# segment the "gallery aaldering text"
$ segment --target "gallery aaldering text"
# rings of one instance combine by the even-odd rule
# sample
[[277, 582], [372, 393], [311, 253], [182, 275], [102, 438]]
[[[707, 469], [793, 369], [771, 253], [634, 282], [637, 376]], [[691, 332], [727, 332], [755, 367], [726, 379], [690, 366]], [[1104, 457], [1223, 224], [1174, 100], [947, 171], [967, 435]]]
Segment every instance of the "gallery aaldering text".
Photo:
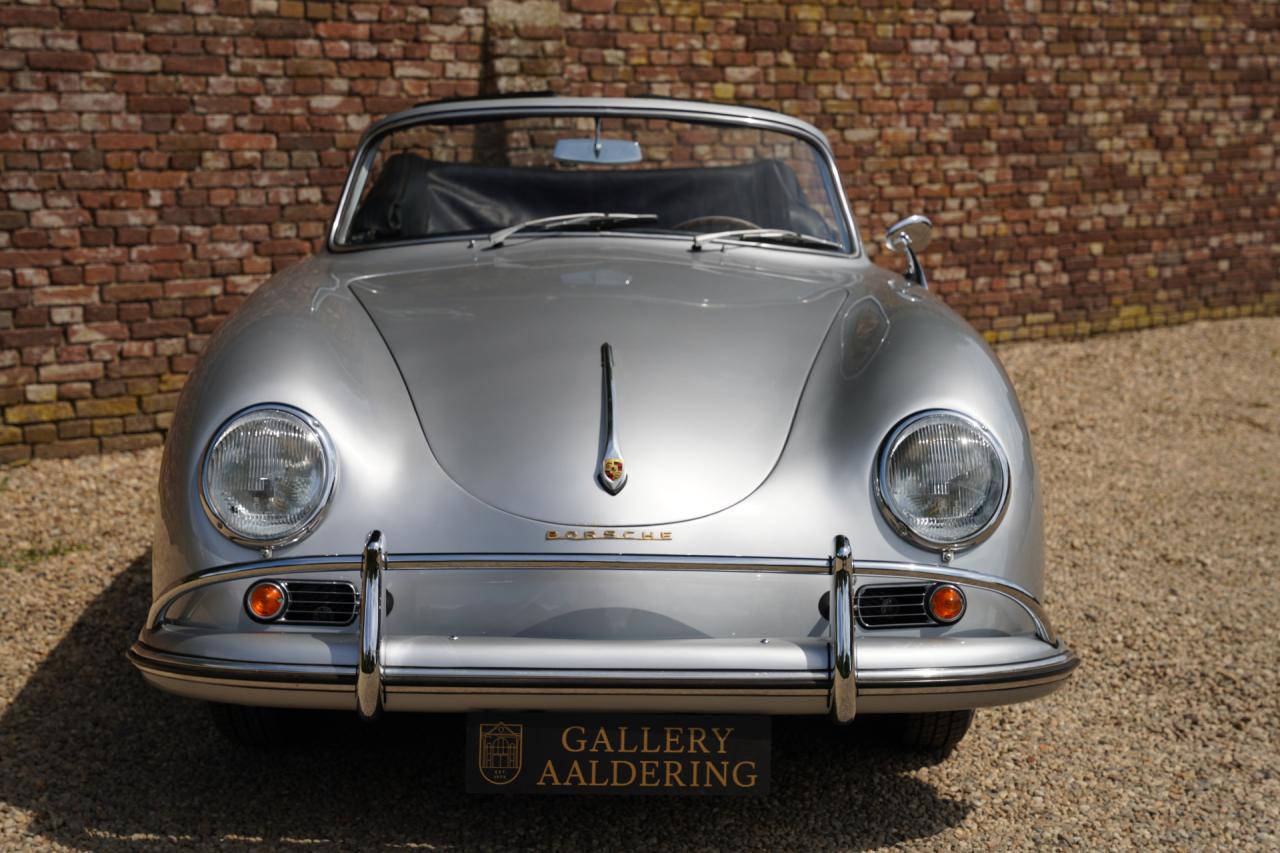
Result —
[[547, 759], [537, 778], [537, 786], [600, 787], [688, 787], [753, 788], [759, 777], [756, 760], [723, 758], [734, 727], [666, 726], [655, 730], [649, 726], [641, 726], [634, 731], [625, 726], [588, 728], [580, 724], [562, 728], [560, 740], [564, 753], [595, 755], [683, 755], [683, 758], [572, 758], [564, 760]]

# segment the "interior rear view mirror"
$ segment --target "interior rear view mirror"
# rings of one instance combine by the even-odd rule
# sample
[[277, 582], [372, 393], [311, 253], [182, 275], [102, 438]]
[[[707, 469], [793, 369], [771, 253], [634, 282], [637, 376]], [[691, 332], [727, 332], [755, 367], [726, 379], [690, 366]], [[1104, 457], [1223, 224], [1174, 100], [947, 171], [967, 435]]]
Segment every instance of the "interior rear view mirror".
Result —
[[577, 138], [557, 140], [554, 150], [554, 157], [557, 161], [573, 163], [604, 164], [623, 164], [639, 162], [643, 159], [638, 141], [614, 139], [598, 138]]

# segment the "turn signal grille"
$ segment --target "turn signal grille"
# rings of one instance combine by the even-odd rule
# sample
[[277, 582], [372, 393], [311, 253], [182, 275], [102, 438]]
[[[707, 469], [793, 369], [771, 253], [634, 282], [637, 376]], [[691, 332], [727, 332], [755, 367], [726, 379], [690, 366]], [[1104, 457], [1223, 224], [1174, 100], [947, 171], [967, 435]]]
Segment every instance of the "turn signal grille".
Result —
[[356, 591], [351, 583], [340, 581], [285, 581], [282, 585], [286, 588], [288, 603], [282, 622], [294, 624], [332, 625], [348, 625], [354, 620], [356, 613]]
[[925, 626], [934, 624], [926, 609], [926, 596], [932, 584], [905, 584], [901, 585], [877, 585], [860, 587], [855, 604], [859, 623], [866, 628], [888, 628]]

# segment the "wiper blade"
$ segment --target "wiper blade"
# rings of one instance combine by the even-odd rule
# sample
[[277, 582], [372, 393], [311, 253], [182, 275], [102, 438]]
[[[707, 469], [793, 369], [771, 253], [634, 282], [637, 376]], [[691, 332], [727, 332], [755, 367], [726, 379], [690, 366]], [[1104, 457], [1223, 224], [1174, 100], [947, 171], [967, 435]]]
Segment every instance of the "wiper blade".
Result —
[[500, 247], [511, 236], [525, 229], [535, 227], [570, 226], [583, 226], [592, 225], [598, 227], [631, 223], [638, 221], [656, 221], [656, 214], [644, 214], [585, 212], [537, 218], [518, 223], [499, 230], [489, 236], [490, 248]]
[[785, 229], [739, 229], [698, 235], [693, 240], [690, 251], [701, 251], [706, 244], [713, 241], [733, 239], [769, 243], [809, 246], [837, 251], [844, 251], [844, 246], [839, 243], [815, 236]]

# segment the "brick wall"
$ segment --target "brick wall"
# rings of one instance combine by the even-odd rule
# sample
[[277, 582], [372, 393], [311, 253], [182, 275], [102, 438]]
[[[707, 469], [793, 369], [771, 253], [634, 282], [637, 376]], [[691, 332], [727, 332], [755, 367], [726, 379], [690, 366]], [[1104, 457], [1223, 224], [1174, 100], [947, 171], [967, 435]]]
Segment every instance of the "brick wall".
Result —
[[1219, 316], [1276, 312], [1280, 225], [1280, 3], [1058, 2], [1051, 0], [870, 0], [849, 4], [497, 0], [473, 7], [451, 2], [395, 5], [265, 0], [96, 0], [22, 4], [0, 3], [0, 462], [159, 444], [182, 381], [212, 331], [261, 281], [316, 248], [355, 141], [372, 118], [430, 98], [553, 87], [564, 94], [688, 96], [772, 106], [816, 122], [837, 150], [856, 214], [869, 241], [901, 214], [926, 211], [941, 228], [925, 260], [935, 288], [993, 340], [1085, 334]]

